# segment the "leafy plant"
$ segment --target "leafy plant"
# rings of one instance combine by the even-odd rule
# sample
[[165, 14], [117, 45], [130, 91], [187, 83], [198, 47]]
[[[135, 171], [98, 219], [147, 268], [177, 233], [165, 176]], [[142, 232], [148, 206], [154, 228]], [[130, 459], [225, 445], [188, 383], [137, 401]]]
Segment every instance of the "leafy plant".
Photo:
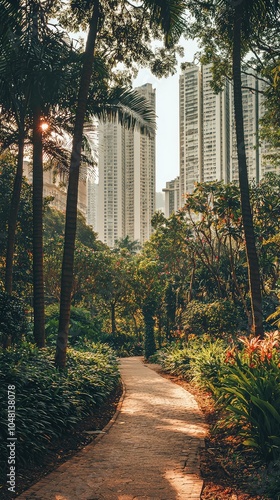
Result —
[[239, 321], [238, 313], [233, 303], [228, 300], [217, 300], [211, 303], [205, 303], [193, 300], [187, 306], [183, 316], [183, 327], [188, 329], [192, 333], [198, 335], [206, 333], [219, 337], [225, 333], [229, 334], [233, 334], [237, 329]]
[[9, 339], [12, 344], [19, 342], [23, 335], [25, 335], [28, 331], [28, 324], [27, 320], [23, 301], [13, 295], [12, 296], [5, 292], [0, 292], [0, 341], [2, 345], [7, 343]]
[[188, 378], [189, 374], [190, 366], [190, 358], [189, 349], [186, 347], [183, 348], [175, 343], [174, 343], [158, 352], [156, 361], [161, 364], [162, 368], [166, 371], [174, 375], [183, 377]]
[[7, 461], [7, 389], [9, 385], [15, 386], [16, 400], [16, 419], [17, 459], [19, 464], [32, 463], [35, 459], [39, 459], [47, 450], [47, 443], [63, 434], [65, 430], [73, 428], [78, 421], [85, 416], [93, 413], [97, 407], [108, 397], [119, 382], [118, 364], [114, 353], [108, 346], [99, 344], [89, 344], [80, 351], [70, 348], [68, 352], [67, 372], [59, 372], [55, 367], [53, 361], [54, 353], [52, 348], [38, 350], [31, 344], [23, 343], [20, 348], [0, 351], [0, 443], [1, 468], [4, 474]]
[[143, 351], [143, 344], [137, 339], [135, 335], [117, 332], [117, 335], [107, 334], [102, 334], [100, 337], [100, 342], [107, 344], [112, 348], [119, 357], [123, 357], [132, 356], [142, 355]]
[[[85, 341], [98, 341], [100, 337], [100, 321], [94, 316], [92, 316], [90, 312], [84, 308], [72, 307], [71, 310], [70, 320], [69, 343], [73, 346]], [[46, 336], [48, 345], [55, 345], [57, 335], [58, 327], [59, 309], [57, 305], [51, 305], [46, 308]]]
[[217, 339], [215, 342], [209, 341], [204, 344], [195, 344], [195, 347], [189, 352], [190, 360], [190, 374], [192, 379], [196, 382], [198, 386], [211, 391], [214, 396], [218, 388], [221, 384], [221, 382], [228, 368], [225, 362], [225, 356], [226, 344], [222, 339]]
[[279, 336], [277, 332], [267, 334], [263, 341], [257, 337], [249, 339], [241, 338], [243, 345], [242, 350], [231, 357], [228, 366], [228, 373], [224, 376], [220, 390], [220, 396], [219, 401], [222, 407], [226, 409], [227, 415], [223, 421], [228, 425], [233, 424], [238, 426], [240, 434], [244, 439], [244, 444], [257, 449], [264, 460], [268, 461], [279, 459], [280, 455], [280, 367]]

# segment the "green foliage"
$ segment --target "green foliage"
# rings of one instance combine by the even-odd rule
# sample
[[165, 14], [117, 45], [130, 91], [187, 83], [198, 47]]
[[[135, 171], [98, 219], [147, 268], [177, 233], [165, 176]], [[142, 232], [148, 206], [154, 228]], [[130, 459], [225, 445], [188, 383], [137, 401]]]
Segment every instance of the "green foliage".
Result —
[[[56, 209], [52, 207], [48, 206], [45, 211], [44, 216], [44, 238], [46, 242], [51, 239], [57, 236], [59, 237], [64, 235], [65, 221], [65, 214]], [[97, 240], [96, 235], [92, 230], [90, 226], [87, 225], [84, 216], [80, 213], [78, 213], [77, 220], [77, 240], [84, 245], [89, 248], [96, 249], [103, 246], [102, 243]]]
[[200, 335], [204, 333], [208, 333], [218, 337], [224, 334], [231, 334], [235, 333], [238, 327], [239, 320], [236, 308], [232, 302], [228, 300], [217, 300], [211, 303], [204, 303], [193, 299], [187, 306], [185, 311], [182, 316], [182, 324], [183, 328], [188, 329], [192, 334]]
[[0, 291], [0, 341], [1, 345], [6, 344], [9, 338], [12, 344], [16, 344], [28, 333], [29, 329], [24, 305], [23, 301], [16, 297]]
[[219, 426], [225, 426], [229, 433], [234, 429], [243, 439], [244, 445], [252, 447], [258, 451], [261, 459], [267, 462], [279, 460], [280, 453], [280, 340], [278, 332], [266, 333], [264, 341], [257, 338], [240, 338], [242, 344], [228, 347], [226, 342], [220, 339], [212, 343], [207, 336], [197, 338], [191, 337], [187, 345], [181, 346], [175, 343], [160, 351], [151, 359], [160, 363], [163, 369], [175, 375], [183, 377], [194, 382], [199, 386], [211, 392], [219, 407], [222, 411]]
[[95, 407], [106, 399], [119, 382], [119, 375], [116, 357], [108, 346], [93, 344], [87, 346], [87, 350], [81, 351], [76, 351], [70, 348], [68, 352], [68, 367], [66, 372], [57, 371], [53, 363], [54, 353], [52, 349], [43, 349], [39, 350], [30, 344], [23, 344], [20, 349], [9, 349], [5, 351], [0, 351], [0, 401], [0, 443], [1, 468], [4, 474], [7, 461], [7, 389], [9, 385], [15, 385], [16, 409], [17, 459], [19, 464], [26, 464], [38, 459], [45, 453], [47, 444], [52, 440], [62, 435], [67, 429], [71, 429], [81, 418], [94, 412]]
[[[31, 186], [24, 180], [23, 180], [19, 210], [15, 246], [14, 266], [13, 270], [15, 291], [21, 296], [24, 294], [26, 296], [30, 295], [30, 288], [32, 281], [32, 195]], [[7, 154], [0, 157], [0, 225], [1, 229], [0, 238], [0, 281], [4, 282], [5, 260], [6, 256], [7, 240], [8, 219], [14, 179], [15, 173], [15, 159], [11, 154]]]
[[175, 343], [173, 343], [168, 346], [157, 353], [155, 361], [161, 364], [162, 368], [166, 371], [172, 374], [177, 376], [181, 376], [186, 379], [189, 378], [190, 364], [190, 351], [188, 347], [183, 347]]
[[199, 339], [191, 337], [188, 343], [181, 345], [178, 343], [174, 343], [160, 351], [157, 355], [158, 362], [162, 365], [163, 369], [175, 375], [194, 381], [197, 385], [214, 393], [216, 392], [216, 388], [220, 385], [220, 381], [226, 369], [225, 358], [225, 354], [226, 346], [225, 342], [220, 339], [213, 342], [210, 341], [208, 336], [205, 335]]
[[144, 341], [144, 355], [145, 359], [149, 359], [149, 357], [156, 353], [156, 347], [154, 329], [155, 322], [154, 319], [155, 304], [152, 298], [147, 298], [143, 307], [143, 314], [145, 326]]
[[[96, 316], [92, 316], [90, 312], [84, 308], [72, 307], [70, 317], [69, 344], [73, 346], [78, 344], [82, 344], [88, 341], [99, 341], [101, 332], [100, 323]], [[46, 340], [48, 345], [55, 345], [57, 336], [59, 316], [59, 306], [52, 304], [46, 308]]]
[[280, 454], [280, 371], [273, 361], [269, 367], [265, 364], [252, 368], [243, 364], [240, 358], [236, 358], [236, 364], [230, 366], [230, 372], [223, 381], [222, 390], [223, 394], [220, 399], [220, 403], [224, 406], [229, 413], [227, 423], [234, 422], [235, 425], [242, 426], [240, 433], [244, 438], [244, 444], [248, 446], [257, 448], [266, 461], [273, 459], [279, 458]]
[[240, 435], [243, 436], [245, 445], [256, 448], [265, 461], [278, 460], [280, 456], [280, 347], [278, 332], [271, 332], [266, 334], [265, 339], [253, 338], [242, 338], [243, 348], [236, 353], [229, 352], [228, 359], [228, 372], [222, 380], [219, 402], [227, 411], [226, 424], [234, 423], [240, 430]]
[[116, 335], [108, 334], [102, 334], [100, 338], [100, 342], [107, 344], [114, 350], [119, 357], [138, 356], [143, 354], [143, 347], [142, 343], [137, 340], [136, 336], [131, 334], [127, 334], [118, 332]]
[[204, 344], [199, 343], [195, 343], [189, 354], [190, 358], [190, 376], [192, 380], [196, 382], [198, 386], [211, 391], [213, 395], [215, 395], [222, 382], [224, 376], [227, 370], [227, 366], [225, 363], [225, 353], [227, 345], [225, 341], [218, 339], [213, 342], [209, 341]]

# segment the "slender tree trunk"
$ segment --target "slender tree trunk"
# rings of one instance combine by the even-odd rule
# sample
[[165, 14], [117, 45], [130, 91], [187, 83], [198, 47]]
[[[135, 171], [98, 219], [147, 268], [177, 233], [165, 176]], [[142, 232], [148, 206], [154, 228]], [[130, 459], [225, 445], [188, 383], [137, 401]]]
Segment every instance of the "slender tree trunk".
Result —
[[189, 289], [187, 293], [187, 303], [189, 303], [193, 298], [193, 289], [195, 278], [196, 267], [196, 263], [194, 259], [192, 262], [193, 266], [190, 282]]
[[112, 335], [115, 335], [116, 333], [116, 325], [115, 308], [115, 303], [113, 302], [111, 302], [111, 331]]
[[33, 297], [34, 319], [34, 338], [38, 347], [44, 347], [45, 343], [45, 323], [44, 300], [44, 288], [43, 265], [43, 152], [42, 141], [41, 118], [41, 110], [40, 106], [34, 106], [33, 113]]
[[10, 295], [12, 294], [13, 282], [13, 266], [15, 243], [16, 231], [17, 219], [19, 208], [23, 174], [24, 143], [24, 133], [19, 133], [18, 150], [17, 170], [15, 176], [12, 197], [11, 201], [9, 217], [8, 222], [8, 235], [6, 255], [5, 280], [5, 291]]
[[234, 103], [236, 130], [238, 160], [240, 189], [241, 197], [241, 207], [245, 238], [245, 243], [249, 277], [249, 282], [251, 298], [252, 322], [252, 330], [254, 334], [263, 337], [264, 332], [263, 327], [262, 298], [261, 293], [259, 263], [256, 248], [252, 214], [249, 195], [249, 186], [246, 159], [244, 130], [243, 115], [241, 77], [241, 23], [243, 11], [242, 2], [235, 7], [234, 20], [233, 60]]
[[163, 314], [159, 313], [158, 318], [158, 344], [160, 350], [162, 346], [162, 315]]
[[85, 117], [87, 100], [93, 65], [95, 44], [97, 33], [99, 14], [99, 0], [94, 0], [93, 14], [90, 22], [88, 35], [84, 57], [84, 61], [81, 78], [74, 129], [67, 198], [65, 231], [63, 261], [62, 266], [59, 327], [58, 331], [55, 362], [57, 367], [61, 369], [65, 368], [66, 362], [66, 356], [69, 328], [72, 287], [73, 281], [73, 273], [77, 215], [78, 186], [81, 157], [83, 128]]
[[143, 313], [145, 326], [144, 349], [144, 353], [145, 359], [147, 359], [156, 352], [156, 348], [154, 332], [154, 325], [155, 323], [153, 315], [153, 307], [148, 302], [143, 308]]

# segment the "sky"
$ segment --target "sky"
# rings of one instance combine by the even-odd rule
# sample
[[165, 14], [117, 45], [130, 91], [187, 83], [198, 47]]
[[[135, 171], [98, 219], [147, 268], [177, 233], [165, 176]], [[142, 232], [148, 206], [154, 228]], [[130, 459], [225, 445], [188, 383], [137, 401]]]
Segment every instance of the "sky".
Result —
[[164, 188], [167, 182], [179, 175], [179, 86], [180, 64], [185, 61], [191, 62], [198, 47], [194, 41], [183, 41], [182, 44], [185, 50], [185, 56], [178, 60], [177, 73], [174, 75], [166, 78], [158, 79], [147, 69], [141, 69], [137, 77], [134, 82], [134, 86], [140, 86], [150, 82], [156, 90], [156, 103], [157, 125], [156, 148], [156, 191], [159, 192]]

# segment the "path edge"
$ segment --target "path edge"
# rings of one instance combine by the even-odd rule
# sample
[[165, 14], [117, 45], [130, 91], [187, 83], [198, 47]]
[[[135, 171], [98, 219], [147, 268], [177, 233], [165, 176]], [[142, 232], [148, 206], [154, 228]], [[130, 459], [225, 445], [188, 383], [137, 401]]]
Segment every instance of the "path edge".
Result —
[[117, 406], [115, 413], [106, 425], [101, 431], [102, 433], [97, 436], [92, 442], [85, 446], [95, 445], [98, 442], [108, 433], [110, 429], [116, 421], [120, 414], [123, 403], [126, 393], [126, 387], [122, 379], [121, 378], [122, 394], [118, 403]]

